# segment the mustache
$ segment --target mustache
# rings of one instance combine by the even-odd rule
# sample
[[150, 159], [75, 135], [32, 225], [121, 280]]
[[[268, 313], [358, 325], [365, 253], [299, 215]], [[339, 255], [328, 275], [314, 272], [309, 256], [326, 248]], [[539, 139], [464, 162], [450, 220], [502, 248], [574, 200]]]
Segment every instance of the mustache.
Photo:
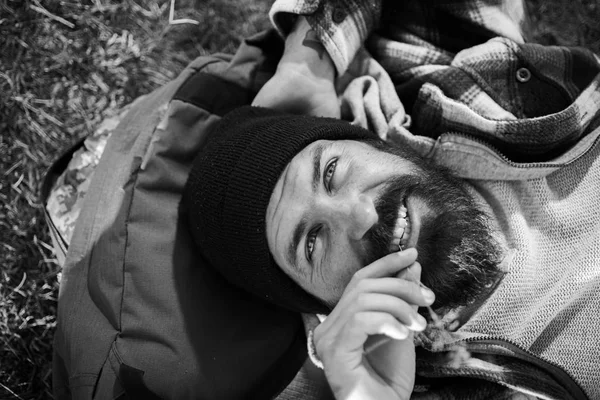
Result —
[[386, 183], [379, 196], [375, 201], [375, 209], [378, 215], [378, 222], [365, 234], [366, 248], [362, 261], [365, 266], [390, 253], [390, 247], [392, 242], [394, 230], [398, 217], [399, 210], [404, 200], [407, 197], [416, 190], [421, 181], [420, 177], [413, 175], [403, 175], [395, 177]]

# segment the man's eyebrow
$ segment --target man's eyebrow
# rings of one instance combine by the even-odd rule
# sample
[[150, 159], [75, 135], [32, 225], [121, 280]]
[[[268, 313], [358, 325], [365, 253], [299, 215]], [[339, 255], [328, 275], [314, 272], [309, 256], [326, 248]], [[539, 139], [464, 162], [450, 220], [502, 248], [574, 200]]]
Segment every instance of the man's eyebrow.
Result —
[[305, 230], [307, 224], [307, 220], [303, 217], [296, 226], [294, 230], [291, 243], [289, 244], [286, 256], [287, 260], [294, 268], [298, 270], [297, 261], [297, 249], [301, 238]]
[[322, 144], [318, 144], [315, 148], [313, 154], [313, 174], [312, 187], [313, 193], [316, 192], [321, 176], [321, 159], [323, 151], [325, 146]]
[[[294, 268], [298, 270], [297, 261], [297, 250], [299, 243], [306, 228], [307, 222], [306, 218], [303, 216], [294, 229], [291, 241], [286, 252], [286, 259]], [[317, 190], [321, 177], [321, 158], [325, 146], [322, 144], [317, 144], [313, 151], [312, 164], [313, 168], [312, 181], [312, 188], [313, 194]]]

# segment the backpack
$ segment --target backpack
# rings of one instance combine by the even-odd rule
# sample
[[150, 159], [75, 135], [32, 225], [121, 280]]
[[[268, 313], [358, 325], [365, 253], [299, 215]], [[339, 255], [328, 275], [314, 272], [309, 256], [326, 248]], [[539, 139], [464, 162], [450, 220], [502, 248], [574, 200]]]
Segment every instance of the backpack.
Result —
[[[266, 399], [275, 397], [290, 383], [306, 359], [306, 339], [300, 315], [272, 306], [231, 286], [207, 264], [196, 249], [179, 208], [181, 194], [195, 154], [205, 142], [222, 115], [236, 107], [249, 104], [258, 90], [274, 72], [284, 44], [272, 29], [246, 40], [234, 56], [221, 54], [197, 58], [173, 81], [135, 102], [110, 137], [92, 179], [68, 249], [47, 217], [56, 251], [65, 255], [59, 294], [57, 324], [54, 341], [53, 388], [56, 399], [198, 398], [215, 399]], [[50, 168], [42, 188], [42, 195], [45, 200], [53, 183], [81, 142], [79, 142]]]

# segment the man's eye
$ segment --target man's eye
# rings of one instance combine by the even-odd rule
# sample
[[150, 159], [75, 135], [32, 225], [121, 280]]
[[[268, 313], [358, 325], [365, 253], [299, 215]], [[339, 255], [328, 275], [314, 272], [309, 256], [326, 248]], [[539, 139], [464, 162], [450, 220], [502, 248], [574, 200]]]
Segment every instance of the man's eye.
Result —
[[317, 235], [319, 231], [319, 229], [314, 229], [309, 232], [309, 233], [306, 240], [306, 257], [308, 261], [311, 261], [316, 241]]
[[324, 174], [323, 175], [323, 181], [325, 188], [329, 191], [331, 191], [331, 184], [336, 168], [338, 159], [334, 158], [326, 165]]

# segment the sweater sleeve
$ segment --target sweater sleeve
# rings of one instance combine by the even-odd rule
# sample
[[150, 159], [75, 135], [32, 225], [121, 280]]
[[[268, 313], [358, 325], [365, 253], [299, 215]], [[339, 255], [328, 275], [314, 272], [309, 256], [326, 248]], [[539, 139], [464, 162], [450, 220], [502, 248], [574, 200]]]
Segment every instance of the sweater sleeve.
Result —
[[271, 9], [269, 15], [272, 23], [283, 38], [289, 33], [295, 21], [296, 16], [301, 15], [305, 16], [312, 29], [316, 32], [335, 65], [338, 75], [342, 75], [347, 69], [357, 52], [362, 46], [365, 40], [379, 22], [381, 11], [381, 0], [276, 0]]

